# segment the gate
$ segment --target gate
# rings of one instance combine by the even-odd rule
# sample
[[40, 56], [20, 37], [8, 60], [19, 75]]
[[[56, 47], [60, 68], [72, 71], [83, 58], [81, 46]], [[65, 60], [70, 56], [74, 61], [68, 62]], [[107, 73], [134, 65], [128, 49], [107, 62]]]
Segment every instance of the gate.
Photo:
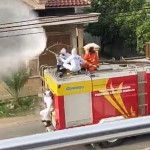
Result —
[[64, 48], [66, 48], [67, 52], [69, 52], [70, 54], [72, 47], [70, 45], [59, 43], [57, 43], [53, 45], [45, 49], [48, 49], [46, 50], [40, 55], [39, 60], [39, 66], [41, 67], [42, 65], [55, 66], [57, 62], [56, 59], [55, 55], [50, 52], [51, 51], [56, 52], [54, 53], [59, 54], [61, 49]]
[[39, 68], [42, 65], [48, 64], [46, 65], [51, 66], [56, 65], [56, 59], [53, 53], [49, 52], [52, 51], [56, 53], [59, 54], [61, 49], [64, 48], [66, 48], [69, 53], [71, 49], [72, 48], [70, 42], [71, 44], [70, 39], [70, 34], [61, 34], [63, 35], [57, 34], [59, 35], [48, 35], [47, 40], [47, 46], [46, 50], [48, 47], [48, 49], [51, 51], [45, 50], [43, 53], [42, 53], [39, 58]]
[[[47, 48], [46, 49], [40, 56], [39, 59], [39, 66], [40, 70], [39, 70], [42, 77], [43, 77], [43, 74], [44, 70], [51, 66], [56, 66], [57, 63], [55, 55], [50, 52], [51, 51], [56, 52], [54, 53], [59, 54], [61, 49], [64, 48], [66, 48], [67, 52], [69, 52], [70, 54], [72, 47], [70, 45], [59, 43], [57, 43]], [[43, 79], [42, 83], [42, 87], [45, 87], [45, 84]]]

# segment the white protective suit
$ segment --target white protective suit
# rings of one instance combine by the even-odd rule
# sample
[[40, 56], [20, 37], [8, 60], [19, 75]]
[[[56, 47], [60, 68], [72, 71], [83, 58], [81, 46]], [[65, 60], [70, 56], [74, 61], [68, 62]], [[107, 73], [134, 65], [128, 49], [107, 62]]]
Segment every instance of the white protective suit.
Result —
[[64, 60], [62, 57], [61, 59], [64, 64], [63, 65], [64, 68], [69, 70], [73, 72], [76, 72], [81, 70], [81, 64], [85, 63], [84, 62], [84, 61], [81, 56], [78, 55], [77, 52], [76, 48], [73, 48], [71, 54], [73, 55], [70, 55], [68, 59]]
[[40, 114], [42, 118], [42, 120], [49, 121], [50, 121], [50, 114], [53, 109], [52, 104], [53, 104], [53, 100], [51, 96], [50, 95], [50, 91], [46, 91], [44, 97], [44, 103], [46, 104], [46, 108], [44, 110], [40, 111]]
[[67, 53], [65, 48], [61, 49], [60, 53], [60, 57], [58, 57], [57, 61], [57, 65], [63, 66], [63, 63], [60, 58], [62, 58], [66, 60], [70, 55], [71, 54]]

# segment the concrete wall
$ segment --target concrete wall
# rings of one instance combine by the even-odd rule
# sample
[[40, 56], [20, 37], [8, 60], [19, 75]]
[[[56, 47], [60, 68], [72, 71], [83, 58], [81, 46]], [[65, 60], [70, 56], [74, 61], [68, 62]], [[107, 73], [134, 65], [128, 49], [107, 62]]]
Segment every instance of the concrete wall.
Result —
[[[47, 45], [48, 47], [53, 45], [57, 43], [57, 42], [61, 44], [65, 44], [68, 46], [58, 46], [52, 47], [52, 49], [50, 50], [57, 52], [55, 53], [59, 53], [61, 49], [61, 48], [65, 47], [70, 52], [72, 46], [75, 47], [77, 47], [76, 31], [75, 26], [73, 29], [72, 27], [74, 26], [64, 26], [60, 25], [62, 26], [57, 26], [47, 27], [45, 28], [47, 32], [47, 38], [48, 36]], [[45, 55], [41, 56], [43, 57], [37, 58], [29, 62], [29, 68], [33, 69], [32, 70], [32, 76], [29, 80], [27, 84], [25, 86], [22, 91], [21, 96], [25, 96], [34, 95], [42, 92], [42, 81], [39, 76], [40, 65], [45, 64], [53, 65], [55, 64], [56, 66], [56, 59], [54, 55], [50, 53], [47, 53], [45, 57]], [[1, 82], [0, 85], [0, 100], [4, 99], [8, 99], [12, 97], [11, 96], [5, 89], [3, 84]]]
[[[128, 57], [135, 57], [140, 55], [136, 52], [136, 47], [131, 48], [133, 49], [127, 48], [124, 46], [124, 40], [119, 38], [116, 38], [114, 41], [113, 45], [111, 44], [107, 44], [109, 45], [105, 46], [104, 50], [106, 53], [107, 55], [108, 53], [108, 57], [116, 57], [114, 58], [118, 59], [121, 57], [119, 56]], [[101, 46], [100, 39], [100, 37], [91, 36], [89, 33], [84, 33], [84, 44], [93, 43], [95, 43], [99, 45], [100, 46]], [[108, 41], [109, 43], [109, 38]]]
[[[34, 95], [42, 93], [42, 89], [41, 84], [42, 83], [40, 78], [38, 77], [31, 77], [22, 90], [22, 93], [21, 91], [20, 96], [25, 96]], [[4, 84], [2, 83], [0, 83], [0, 100], [7, 99], [11, 98], [11, 96], [7, 91], [5, 88]]]
[[120, 57], [120, 56], [127, 57], [134, 57], [139, 56], [139, 55], [136, 50], [136, 47], [128, 48], [124, 46], [124, 40], [119, 38], [117, 38], [114, 40], [114, 44], [112, 45], [110, 44], [104, 47], [106, 48], [104, 49], [105, 51], [106, 52], [111, 55], [117, 59], [121, 58]]
[[85, 45], [89, 43], [97, 43], [95, 44], [100, 45], [101, 44], [100, 41], [100, 37], [92, 36], [88, 33], [84, 32], [84, 43]]

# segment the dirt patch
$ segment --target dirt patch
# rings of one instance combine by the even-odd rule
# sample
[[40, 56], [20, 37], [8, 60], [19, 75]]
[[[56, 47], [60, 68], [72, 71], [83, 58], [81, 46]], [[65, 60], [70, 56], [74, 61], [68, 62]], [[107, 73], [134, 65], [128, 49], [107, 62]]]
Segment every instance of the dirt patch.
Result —
[[1, 118], [0, 120], [1, 124], [0, 122], [0, 128], [6, 128], [4, 127], [14, 126], [22, 124], [31, 123], [32, 122], [41, 121], [41, 120], [39, 115], [28, 115], [30, 116], [17, 117], [5, 118]]

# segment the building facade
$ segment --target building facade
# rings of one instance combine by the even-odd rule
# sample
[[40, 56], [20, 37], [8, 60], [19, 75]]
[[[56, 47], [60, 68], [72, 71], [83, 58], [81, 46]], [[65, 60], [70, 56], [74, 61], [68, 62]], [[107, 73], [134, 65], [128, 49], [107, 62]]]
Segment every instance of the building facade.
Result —
[[[32, 70], [32, 75], [28, 82], [25, 86], [21, 94], [23, 96], [29, 95], [33, 95], [39, 93], [41, 93], [43, 88], [42, 86], [41, 73], [41, 66], [45, 65], [49, 65], [51, 66], [56, 65], [56, 59], [54, 55], [50, 52], [51, 51], [56, 52], [55, 53], [59, 54], [61, 48], [65, 48], [70, 52], [73, 47], [78, 49], [78, 53], [82, 56], [83, 42], [83, 25], [92, 22], [97, 22], [99, 17], [99, 14], [95, 13], [87, 14], [76, 14], [75, 9], [75, 8], [90, 7], [90, 2], [89, 2], [85, 0], [23, 0], [24, 2], [37, 12], [40, 18], [41, 25], [43, 26], [46, 32], [47, 38], [47, 49], [48, 47], [50, 51], [48, 51], [44, 51], [40, 56], [34, 59], [29, 62], [29, 66]], [[1, 99], [5, 99], [11, 97], [3, 87], [3, 85], [0, 85], [0, 95]]]

